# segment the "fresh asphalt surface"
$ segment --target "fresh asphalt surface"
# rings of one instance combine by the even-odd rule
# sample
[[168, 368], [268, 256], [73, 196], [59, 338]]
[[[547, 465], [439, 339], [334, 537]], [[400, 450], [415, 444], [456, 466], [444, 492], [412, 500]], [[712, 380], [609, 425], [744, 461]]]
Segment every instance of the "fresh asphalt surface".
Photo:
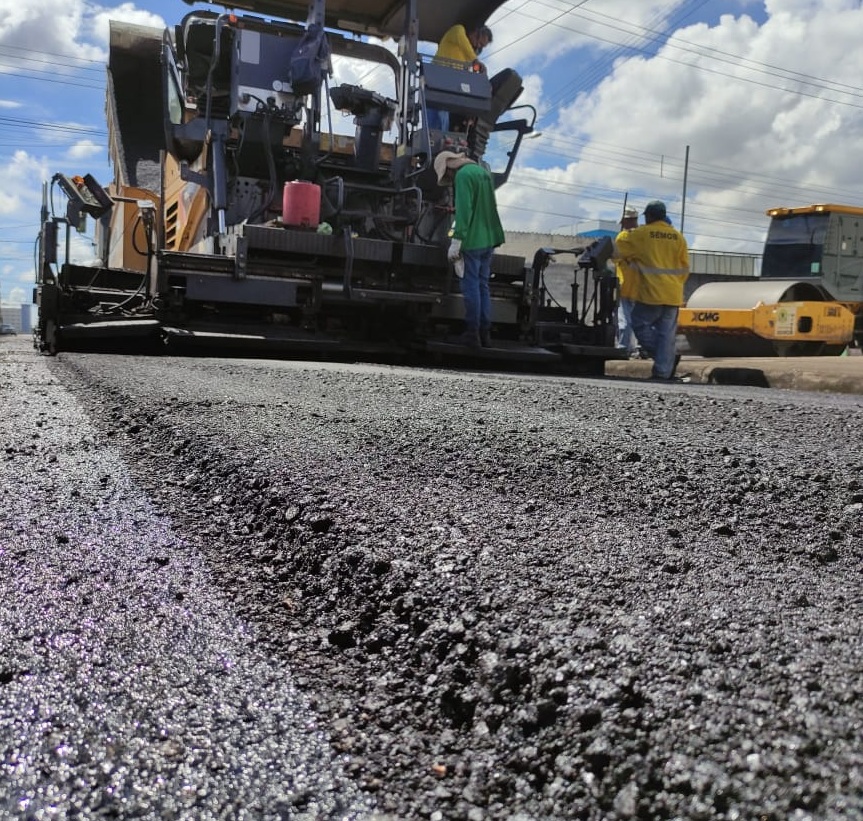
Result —
[[96, 429], [80, 404], [24, 340], [6, 337], [0, 341], [0, 393], [2, 397], [0, 475], [3, 503], [0, 513], [0, 819], [104, 818], [279, 818], [316, 819], [366, 816], [371, 803], [351, 784], [311, 714], [307, 695], [297, 690], [289, 665], [261, 651], [246, 622], [237, 616], [193, 547], [136, 484], [120, 452]]
[[[0, 490], [0, 818], [528, 819], [675, 819], [813, 821], [863, 818], [863, 660], [860, 641], [863, 498], [863, 390], [852, 391], [854, 362], [735, 363], [739, 379], [756, 370], [775, 382], [778, 365], [807, 375], [807, 391], [727, 384], [729, 365], [683, 361], [689, 384], [644, 383], [643, 363], [624, 363], [606, 379], [572, 379], [280, 361], [73, 354], [41, 358], [23, 338], [0, 339]], [[823, 390], [833, 371], [842, 373], [844, 389]]]

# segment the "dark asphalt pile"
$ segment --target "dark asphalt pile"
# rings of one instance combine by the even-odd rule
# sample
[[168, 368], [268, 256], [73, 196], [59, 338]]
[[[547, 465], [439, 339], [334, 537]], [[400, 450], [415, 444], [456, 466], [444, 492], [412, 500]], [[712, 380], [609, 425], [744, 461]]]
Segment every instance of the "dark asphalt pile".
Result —
[[[250, 717], [238, 701], [251, 698], [258, 677], [207, 691], [226, 713], [198, 713], [180, 696], [169, 713], [175, 730], [207, 739], [203, 757], [229, 763], [242, 743], [237, 724], [255, 739], [258, 722], [281, 713], [284, 700], [305, 704], [353, 783], [388, 817], [440, 819], [831, 819], [863, 817], [863, 647], [859, 638], [863, 507], [862, 402], [857, 398], [736, 389], [485, 376], [324, 365], [65, 355], [48, 367], [89, 413], [93, 438], [123, 458], [118, 467], [152, 503], [159, 539], [144, 529], [131, 549], [106, 541], [96, 562], [108, 570], [88, 576], [92, 599], [76, 598], [67, 618], [110, 620], [115, 593], [103, 605], [96, 591], [144, 564], [149, 584], [120, 590], [127, 607], [153, 614], [152, 596], [183, 579], [184, 598], [158, 610], [160, 627], [142, 631], [183, 646], [195, 630], [221, 632], [249, 665], [285, 671], [285, 693], [270, 674]], [[140, 720], [162, 724], [157, 676], [126, 674], [140, 685]], [[4, 707], [11, 687], [42, 681], [32, 660], [0, 684]], [[291, 767], [273, 746], [260, 776], [278, 782]], [[48, 598], [45, 633], [52, 636], [63, 593]], [[125, 496], [112, 496], [109, 505], [133, 520], [142, 514]], [[9, 762], [9, 719], [3, 710], [4, 779], [17, 772]], [[205, 676], [213, 655], [205, 656], [183, 676]], [[299, 817], [289, 805], [270, 803], [285, 818]], [[319, 800], [308, 768], [306, 800]], [[166, 761], [166, 790], [180, 785]], [[126, 761], [127, 784], [134, 781], [135, 758]], [[39, 556], [21, 557], [36, 576]], [[104, 720], [95, 713], [92, 732], [104, 733]]]

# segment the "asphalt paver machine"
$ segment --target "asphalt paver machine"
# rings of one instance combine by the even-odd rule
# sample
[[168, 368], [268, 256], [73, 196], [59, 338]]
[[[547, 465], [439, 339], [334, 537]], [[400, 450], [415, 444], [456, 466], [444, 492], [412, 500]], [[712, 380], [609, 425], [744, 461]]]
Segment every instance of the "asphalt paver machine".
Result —
[[[452, 189], [438, 186], [432, 163], [440, 150], [462, 151], [491, 170], [497, 189], [507, 184], [523, 139], [532, 132], [537, 112], [518, 102], [522, 78], [510, 69], [490, 78], [481, 64], [448, 64], [421, 52], [422, 43], [435, 43], [452, 24], [482, 25], [501, 3], [497, 0], [412, 0], [395, 4], [386, 0], [244, 0], [226, 8], [204, 5], [165, 31], [111, 21], [106, 106], [113, 179], [104, 186], [91, 175], [56, 175], [45, 187], [34, 300], [38, 306], [37, 346], [49, 352], [90, 343], [155, 340], [176, 345], [226, 345], [280, 350], [307, 356], [390, 354], [484, 357], [493, 363], [534, 362], [569, 372], [601, 372], [607, 359], [625, 356], [614, 344], [615, 279], [607, 269], [610, 243], [577, 254], [573, 272], [592, 297], [565, 310], [550, 303], [542, 283], [542, 272], [554, 250], [527, 262], [521, 257], [495, 253], [492, 264], [493, 348], [465, 351], [451, 341], [460, 330], [463, 307], [457, 278], [445, 255], [454, 212]], [[95, 221], [95, 260], [74, 262], [75, 232], [88, 219]], [[429, 107], [450, 111], [451, 131], [427, 127]], [[66, 197], [66, 209], [53, 212], [57, 192]]]

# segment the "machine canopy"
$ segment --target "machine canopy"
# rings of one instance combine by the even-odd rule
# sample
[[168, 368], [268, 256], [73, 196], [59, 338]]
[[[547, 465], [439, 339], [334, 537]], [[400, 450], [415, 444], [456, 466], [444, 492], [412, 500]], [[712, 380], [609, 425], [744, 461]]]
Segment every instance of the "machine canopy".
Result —
[[[400, 38], [404, 32], [405, 20], [408, 4], [402, 0], [327, 0], [325, 15], [325, 26], [353, 33], [381, 37]], [[449, 28], [458, 23], [464, 24], [468, 29], [484, 23], [506, 0], [416, 0], [417, 15], [419, 23], [418, 40], [437, 43]], [[212, 2], [228, 9], [305, 23], [309, 15], [309, 3], [302, 0], [233, 0], [233, 2]], [[195, 0], [183, 0], [190, 5], [201, 5]]]

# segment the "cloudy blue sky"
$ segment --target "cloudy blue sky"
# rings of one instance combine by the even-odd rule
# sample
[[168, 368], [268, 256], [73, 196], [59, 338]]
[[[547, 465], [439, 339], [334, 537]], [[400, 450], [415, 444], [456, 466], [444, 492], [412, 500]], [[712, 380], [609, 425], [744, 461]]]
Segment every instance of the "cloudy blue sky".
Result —
[[[526, 89], [521, 100], [537, 107], [539, 137], [526, 142], [509, 185], [498, 193], [505, 228], [570, 234], [596, 219], [618, 219], [625, 195], [634, 206], [661, 197], [695, 249], [758, 253], [765, 233], [767, 207], [829, 201], [863, 206], [863, 11], [860, 0], [509, 0], [490, 21], [495, 37], [484, 58], [491, 73], [512, 66], [524, 76]], [[177, 23], [190, 7], [179, 0], [140, 0], [118, 4], [103, 0], [0, 0], [0, 285], [3, 301], [29, 302], [42, 182], [56, 173], [92, 173], [105, 183], [110, 179], [104, 111], [104, 68], [109, 18], [159, 26]], [[686, 173], [685, 214], [683, 207], [684, 169]]]

